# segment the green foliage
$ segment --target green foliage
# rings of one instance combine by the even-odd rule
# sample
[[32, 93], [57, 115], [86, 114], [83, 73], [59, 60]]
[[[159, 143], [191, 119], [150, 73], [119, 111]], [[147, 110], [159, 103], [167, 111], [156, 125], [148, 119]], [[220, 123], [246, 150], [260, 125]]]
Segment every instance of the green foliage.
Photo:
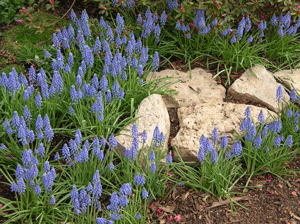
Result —
[[16, 21], [18, 17], [18, 10], [20, 10], [23, 5], [24, 7], [25, 0], [1, 0], [0, 3], [0, 12], [1, 10], [0, 17], [0, 21], [6, 24], [8, 24], [12, 22], [12, 21]]
[[209, 21], [215, 18], [219, 20], [226, 18], [219, 24], [221, 25], [228, 22], [238, 22], [242, 16], [249, 15], [251, 19], [255, 23], [259, 23], [262, 18], [270, 19], [274, 13], [279, 14], [283, 12], [291, 11], [292, 13], [294, 23], [300, 15], [300, 8], [298, 8], [300, 3], [295, 0], [258, 0], [254, 1], [244, 0], [206, 0], [208, 1], [197, 0], [177, 1], [180, 5], [180, 7], [173, 9], [172, 12], [168, 9], [168, 1], [163, 0], [153, 1], [135, 1], [135, 5], [130, 11], [126, 9], [128, 1], [124, 0], [121, 3], [119, 2], [114, 6], [111, 1], [97, 0], [84, 0], [90, 2], [99, 2], [100, 13], [106, 15], [114, 11], [120, 12], [124, 15], [132, 13], [136, 14], [140, 12], [145, 12], [148, 7], [150, 7], [152, 11], [156, 11], [159, 15], [165, 10], [170, 16], [171, 24], [175, 24], [177, 20], [188, 21], [193, 18], [195, 9], [202, 9], [207, 11], [207, 17]]
[[218, 155], [218, 159], [217, 163], [212, 163], [211, 158], [211, 153], [205, 154], [205, 161], [195, 163], [190, 165], [195, 165], [195, 167], [188, 166], [189, 164], [183, 162], [180, 157], [180, 163], [181, 163], [178, 167], [174, 167], [176, 174], [181, 177], [179, 181], [183, 184], [192, 188], [195, 190], [200, 189], [213, 195], [217, 197], [226, 198], [224, 197], [230, 198], [230, 195], [234, 193], [233, 190], [237, 182], [244, 176], [242, 167], [242, 163], [240, 162], [239, 158], [235, 158], [227, 159], [225, 155], [226, 151], [217, 147], [216, 148]]
[[[243, 148], [242, 159], [245, 164], [249, 177], [247, 185], [253, 176], [269, 173], [273, 174], [277, 176], [284, 175], [292, 171], [285, 168], [286, 164], [292, 161], [300, 150], [292, 148], [295, 145], [293, 135], [296, 131], [291, 133], [291, 129], [295, 130], [295, 124], [289, 127], [286, 126], [292, 122], [288, 122], [283, 125], [280, 118], [271, 117], [276, 121], [271, 122], [263, 121], [261, 120], [255, 127], [251, 120], [251, 117], [245, 116], [240, 127], [245, 137], [238, 136], [241, 140], [243, 144]], [[283, 110], [282, 118], [286, 121], [286, 113], [284, 108]], [[299, 144], [299, 138], [296, 137], [296, 144]], [[282, 103], [280, 108], [283, 108], [283, 103]]]
[[[229, 25], [228, 21], [235, 21], [250, 10], [255, 9], [258, 13], [264, 2], [236, 1], [219, 2], [215, 1], [185, 1], [170, 13], [166, 25], [161, 27], [159, 38], [153, 32], [146, 38], [141, 38], [143, 46], [147, 46], [148, 63], [143, 66], [141, 75], [129, 59], [124, 70], [126, 78], [120, 75], [107, 75], [108, 87], [111, 91], [115, 82], [125, 93], [124, 97], [115, 97], [109, 102], [105, 91], [96, 91], [91, 95], [86, 91], [80, 100], [72, 100], [70, 91], [73, 85], [78, 92], [87, 88], [92, 89], [92, 78], [97, 77], [98, 82], [103, 76], [104, 61], [112, 60], [119, 53], [125, 60], [130, 48], [128, 41], [134, 33], [136, 42], [143, 32], [142, 26], [136, 24], [136, 15], [150, 6], [160, 14], [168, 6], [166, 1], [138, 1], [132, 12], [125, 11], [122, 6], [126, 1], [114, 8], [111, 2], [97, 1], [102, 9], [101, 13], [110, 21], [106, 25], [111, 27], [114, 33], [116, 25], [115, 16], [119, 10], [125, 18], [125, 25], [120, 32], [127, 40], [118, 48], [114, 39], [106, 42], [109, 50], [102, 49], [93, 52], [93, 66], [87, 68], [81, 78], [83, 83], [77, 84], [78, 71], [87, 53], [80, 51], [81, 45], [73, 38], [81, 36], [77, 33], [72, 37], [75, 44], [68, 47], [61, 46], [61, 53], [66, 66], [70, 52], [74, 59], [69, 73], [63, 69], [58, 69], [63, 81], [63, 89], [61, 94], [55, 93], [49, 98], [43, 96], [42, 106], [37, 108], [35, 98], [42, 87], [40, 82], [33, 91], [29, 100], [24, 100], [24, 92], [28, 90], [24, 85], [12, 93], [7, 90], [8, 86], [1, 85], [0, 96], [0, 143], [5, 143], [6, 149], [0, 149], [0, 165], [9, 185], [16, 181], [16, 166], [23, 163], [24, 150], [30, 148], [38, 161], [36, 183], [43, 186], [44, 165], [47, 160], [54, 169], [57, 175], [50, 195], [43, 187], [40, 195], [36, 195], [29, 180], [25, 180], [26, 190], [25, 194], [16, 194], [13, 201], [0, 197], [0, 203], [4, 204], [0, 212], [10, 212], [4, 215], [9, 219], [7, 223], [21, 220], [44, 223], [70, 222], [75, 223], [95, 223], [96, 217], [110, 217], [113, 212], [103, 206], [101, 212], [94, 202], [81, 215], [75, 215], [73, 203], [70, 199], [72, 187], [76, 185], [78, 190], [86, 189], [89, 183], [92, 183], [95, 172], [99, 172], [101, 178], [102, 190], [101, 203], [107, 200], [114, 192], [120, 195], [119, 190], [124, 184], [131, 184], [133, 194], [128, 195], [128, 206], [121, 208], [123, 219], [114, 223], [144, 223], [148, 222], [147, 209], [149, 200], [166, 196], [165, 189], [168, 180], [188, 186], [196, 190], [200, 189], [218, 197], [232, 199], [233, 190], [238, 182], [245, 174], [249, 174], [249, 180], [255, 175], [266, 173], [281, 175], [289, 172], [284, 166], [293, 159], [299, 151], [294, 149], [288, 140], [288, 136], [294, 136], [294, 146], [300, 143], [297, 127], [299, 112], [299, 104], [295, 101], [286, 108], [281, 107], [282, 131], [272, 130], [263, 136], [261, 144], [258, 148], [254, 140], [263, 133], [266, 122], [256, 126], [254, 139], [247, 137], [249, 129], [245, 131], [246, 137], [239, 136], [238, 142], [244, 143], [240, 154], [218, 145], [218, 139], [206, 150], [202, 160], [198, 163], [185, 163], [177, 152], [179, 163], [162, 162], [168, 151], [163, 149], [162, 133], [159, 139], [153, 135], [154, 141], [148, 145], [133, 141], [131, 151], [135, 144], [144, 144], [134, 160], [129, 158], [129, 147], [124, 155], [117, 148], [111, 149], [109, 139], [101, 148], [104, 158], [100, 157], [92, 142], [96, 137], [108, 139], [112, 134], [117, 135], [129, 124], [138, 119], [136, 112], [142, 100], [152, 94], [175, 94], [167, 88], [174, 83], [168, 78], [147, 81], [147, 77], [151, 75], [153, 55], [157, 50], [163, 60], [162, 65], [175, 58], [188, 62], [189, 70], [193, 61], [200, 59], [207, 59], [207, 66], [215, 65], [217, 73], [215, 77], [226, 71], [229, 82], [232, 71], [237, 72], [257, 64], [266, 64], [273, 67], [290, 68], [298, 62], [299, 35], [279, 38], [277, 29], [270, 27], [262, 38], [257, 28], [252, 30], [235, 43], [231, 41], [237, 24], [235, 22], [229, 35], [221, 35], [222, 30]], [[54, 32], [59, 32], [51, 25], [59, 18], [49, 16], [33, 7], [28, 10], [29, 15], [22, 13], [24, 23], [4, 34], [5, 39], [8, 43], [4, 48], [18, 54], [17, 61], [30, 63], [34, 62], [36, 74], [41, 73], [40, 67], [44, 68], [46, 84], [53, 87], [53, 61], [58, 60], [58, 51], [51, 41]], [[37, 117], [49, 117], [57, 142], [36, 139], [23, 147], [17, 128], [10, 136], [2, 124], [6, 117], [11, 125], [14, 111], [23, 117], [25, 104], [31, 112], [32, 121], [25, 125], [30, 130], [35, 130]], [[206, 9], [208, 23], [214, 18], [228, 16], [205, 35], [200, 35], [192, 25], [195, 8]], [[85, 47], [93, 48], [97, 35], [103, 46], [107, 28], [99, 27], [99, 19], [91, 19], [87, 22], [93, 35], [83, 35]], [[82, 138], [69, 158], [52, 159], [56, 152], [66, 157], [66, 153], [62, 153], [63, 144], [69, 145], [78, 129], [83, 132]], [[101, 103], [103, 119], [91, 110], [99, 96]], [[187, 33], [173, 28], [179, 19], [191, 29]], [[137, 172], [145, 177], [145, 184], [139, 187], [135, 179]], [[249, 7], [235, 7], [230, 13], [226, 7], [231, 7], [233, 3], [247, 5]], [[88, 156], [87, 161], [79, 161], [85, 146]], [[150, 195], [146, 200], [140, 196], [144, 187]], [[135, 51], [130, 58], [140, 60], [141, 52]], [[45, 148], [45, 155], [41, 155], [38, 149], [41, 143]], [[284, 140], [274, 146], [275, 138], [284, 136]], [[56, 201], [55, 205], [49, 205], [50, 196], [55, 196]], [[8, 75], [13, 71], [11, 66], [2, 70]], [[138, 221], [134, 218], [139, 212], [142, 216], [142, 220]], [[43, 48], [47, 50], [52, 56], [44, 56]], [[156, 164], [156, 172], [151, 171], [152, 163]], [[156, 158], [150, 160], [149, 156], [152, 151]], [[70, 25], [78, 32], [76, 22]], [[57, 28], [62, 28], [66, 21], [62, 21]], [[282, 4], [289, 7], [289, 2], [285, 0]], [[16, 73], [26, 72], [19, 67]], [[247, 40], [252, 35], [253, 43]], [[114, 169], [109, 169], [110, 164], [114, 164]], [[74, 113], [69, 111], [70, 105]], [[135, 136], [134, 140], [142, 140]], [[204, 144], [200, 142], [203, 150]], [[111, 58], [105, 57], [111, 54]]]
[[[44, 50], [46, 48], [49, 52], [53, 51], [51, 39], [51, 37], [56, 28], [67, 24], [67, 20], [63, 19], [56, 24], [51, 26], [48, 26], [52, 23], [58, 21], [59, 17], [51, 15], [41, 11], [39, 11], [27, 9], [31, 12], [29, 17], [25, 12], [23, 20], [24, 20], [24, 24], [19, 24], [19, 26], [13, 28], [7, 31], [3, 34], [4, 42], [4, 48], [16, 56], [16, 61], [21, 62], [34, 63], [40, 66], [46, 62], [43, 60]], [[24, 19], [26, 15], [27, 19]]]

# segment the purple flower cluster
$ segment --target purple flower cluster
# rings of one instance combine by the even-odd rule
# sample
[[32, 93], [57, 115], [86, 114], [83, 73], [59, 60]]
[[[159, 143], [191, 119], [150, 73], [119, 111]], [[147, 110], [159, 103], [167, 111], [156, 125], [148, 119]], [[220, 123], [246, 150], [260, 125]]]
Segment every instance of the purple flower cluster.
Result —
[[[15, 172], [16, 182], [12, 182], [11, 187], [11, 191], [19, 194], [20, 195], [24, 194], [26, 190], [26, 185], [33, 189], [36, 196], [40, 196], [41, 190], [39, 183], [39, 171], [37, 167], [39, 164], [36, 154], [35, 157], [33, 153], [30, 149], [25, 149], [22, 156], [22, 162], [23, 166], [18, 164]], [[44, 165], [44, 172], [42, 178], [42, 182], [46, 193], [50, 195], [54, 181], [56, 177], [56, 172], [54, 168], [51, 168], [47, 160]]]
[[112, 212], [111, 216], [107, 219], [103, 218], [96, 218], [96, 220], [97, 224], [112, 223], [114, 222], [108, 219], [115, 220], [113, 221], [122, 219], [122, 214], [119, 214], [123, 209], [129, 205], [129, 200], [130, 199], [126, 198], [132, 194], [132, 188], [130, 183], [126, 183], [121, 186], [119, 193], [115, 192], [112, 193], [110, 200], [110, 204], [106, 206], [106, 209]]
[[300, 20], [299, 18], [293, 26], [291, 26], [291, 16], [290, 12], [287, 12], [286, 15], [283, 16], [281, 13], [279, 17], [277, 17], [274, 12], [274, 14], [271, 20], [271, 25], [274, 27], [278, 27], [278, 36], [281, 38], [286, 35], [293, 36], [297, 33], [297, 31], [300, 26]]
[[7, 119], [4, 120], [3, 125], [3, 126], [6, 131], [8, 135], [12, 135], [13, 133], [17, 133], [18, 140], [23, 144], [21, 145], [28, 145], [29, 143], [33, 143], [36, 139], [40, 141], [44, 139], [49, 142], [51, 142], [54, 136], [54, 133], [50, 124], [50, 121], [48, 116], [46, 113], [44, 120], [42, 119], [41, 115], [38, 115], [36, 122], [36, 133], [35, 135], [34, 131], [29, 129], [31, 121], [31, 115], [30, 111], [26, 105], [25, 104], [24, 111], [24, 116], [19, 117], [17, 111], [14, 111], [14, 114], [12, 118], [11, 125]]
[[83, 186], [79, 192], [76, 186], [77, 185], [73, 185], [70, 198], [71, 203], [74, 207], [74, 211], [76, 215], [83, 214], [85, 214], [89, 206], [93, 206], [99, 210], [101, 209], [100, 198], [102, 194], [102, 187], [99, 172], [97, 169], [93, 177], [93, 184], [89, 183], [86, 188], [86, 191], [84, 186]]

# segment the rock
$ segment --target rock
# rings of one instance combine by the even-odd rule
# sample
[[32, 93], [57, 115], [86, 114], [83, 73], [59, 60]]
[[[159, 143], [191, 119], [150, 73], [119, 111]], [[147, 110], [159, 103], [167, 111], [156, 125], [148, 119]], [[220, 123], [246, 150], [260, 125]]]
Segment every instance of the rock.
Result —
[[[199, 140], [202, 134], [206, 137], [211, 137], [211, 134], [214, 128], [217, 127], [220, 140], [224, 135], [228, 135], [228, 139], [231, 144], [236, 140], [236, 135], [234, 131], [235, 129], [239, 134], [243, 134], [239, 130], [240, 125], [244, 117], [245, 111], [248, 105], [244, 104], [238, 104], [221, 102], [213, 103], [197, 104], [196, 106], [184, 107], [178, 109], [178, 114], [180, 125], [180, 129], [175, 138], [171, 142], [171, 146], [175, 146], [184, 161], [198, 161]], [[265, 109], [250, 105], [251, 114], [254, 122], [258, 122], [258, 115], [262, 109], [266, 119], [269, 114], [276, 116], [275, 113]], [[174, 160], [178, 160], [178, 155], [174, 152]], [[270, 122], [273, 119], [269, 119]], [[233, 140], [230, 141], [231, 137]]]
[[175, 101], [172, 100], [170, 96], [164, 96], [164, 101], [167, 107], [184, 107], [199, 104], [197, 103], [218, 102], [223, 102], [223, 98], [225, 97], [226, 90], [222, 85], [218, 85], [216, 81], [212, 78], [212, 74], [200, 68], [196, 68], [191, 71], [192, 80], [190, 76], [189, 72], [184, 72], [167, 69], [148, 76], [147, 81], [154, 79], [169, 77], [174, 77], [174, 80], [179, 82], [169, 87], [172, 90], [179, 91], [178, 95], [174, 95]]
[[[140, 135], [145, 129], [148, 136], [145, 145], [146, 146], [144, 149], [151, 145], [152, 138], [154, 129], [158, 124], [159, 129], [165, 136], [165, 141], [163, 149], [167, 149], [169, 136], [170, 132], [170, 122], [168, 113], [166, 105], [163, 101], [162, 96], [157, 94], [153, 94], [143, 100], [139, 106], [136, 117], [140, 117], [135, 122], [137, 126]], [[133, 139], [131, 135], [132, 132], [133, 122], [125, 127], [125, 129], [121, 131], [120, 135], [116, 136], [116, 138], [118, 145], [115, 150], [120, 154], [124, 156], [125, 149], [126, 147], [131, 148], [132, 140]], [[141, 143], [139, 145], [139, 151], [142, 147]]]
[[[239, 79], [237, 79], [228, 90], [228, 94], [232, 96], [236, 99], [246, 99], [254, 103], [259, 103], [265, 106], [271, 110], [277, 113], [279, 112], [278, 102], [276, 102], [276, 92], [280, 84], [276, 82], [272, 74], [266, 70], [263, 66], [256, 65], [252, 68], [252, 72], [249, 68]], [[290, 97], [283, 88], [283, 99], [289, 103]]]
[[285, 86], [290, 90], [291, 90], [294, 88], [299, 94], [300, 92], [300, 69], [297, 69], [292, 71], [290, 70], [285, 70], [279, 71], [274, 73], [274, 76], [278, 78], [283, 84]]

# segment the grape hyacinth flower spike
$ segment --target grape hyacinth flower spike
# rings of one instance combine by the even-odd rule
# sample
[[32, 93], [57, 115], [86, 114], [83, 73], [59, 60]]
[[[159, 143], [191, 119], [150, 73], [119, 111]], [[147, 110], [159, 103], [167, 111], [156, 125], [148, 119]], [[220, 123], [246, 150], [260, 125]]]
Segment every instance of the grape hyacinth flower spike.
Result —
[[281, 102], [283, 98], [283, 92], [282, 87], [283, 86], [279, 85], [277, 90], [276, 93], [276, 102], [281, 103]]

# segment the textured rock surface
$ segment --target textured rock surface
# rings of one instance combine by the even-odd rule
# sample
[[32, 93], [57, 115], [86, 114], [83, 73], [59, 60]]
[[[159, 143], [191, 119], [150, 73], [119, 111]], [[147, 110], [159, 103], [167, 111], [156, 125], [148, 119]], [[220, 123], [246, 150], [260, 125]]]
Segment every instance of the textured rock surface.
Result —
[[[276, 82], [272, 74], [263, 67], [258, 65], [257, 65], [252, 68], [252, 72], [248, 69], [240, 78], [236, 80], [228, 90], [228, 94], [232, 96], [237, 99], [241, 99], [243, 98], [249, 100], [254, 103], [260, 103], [278, 114], [279, 110], [278, 104], [276, 101], [276, 91], [280, 84]], [[290, 99], [289, 95], [283, 89], [283, 97], [285, 101], [289, 101]]]
[[[136, 122], [140, 134], [145, 130], [148, 136], [146, 145], [150, 146], [154, 130], [157, 124], [160, 130], [166, 135], [164, 149], [166, 149], [169, 140], [170, 126], [169, 116], [167, 111], [167, 107], [179, 107], [178, 114], [180, 129], [175, 138], [172, 139], [171, 146], [176, 147], [183, 160], [188, 161], [198, 161], [199, 140], [202, 134], [209, 139], [214, 128], [218, 128], [220, 140], [223, 135], [228, 135], [229, 144], [233, 144], [237, 136], [234, 131], [235, 130], [239, 132], [239, 128], [244, 116], [245, 111], [248, 105], [223, 102], [225, 95], [225, 88], [214, 81], [211, 74], [201, 68], [191, 70], [192, 80], [188, 72], [181, 72], [168, 69], [154, 74], [152, 78], [157, 79], [157, 78], [174, 77], [174, 80], [170, 79], [164, 82], [170, 82], [180, 81], [169, 88], [180, 92], [174, 96], [175, 102], [169, 96], [152, 95], [143, 100], [138, 110], [137, 117], [141, 116]], [[250, 105], [251, 113], [254, 122], [258, 122], [258, 114], [262, 108], [265, 118], [267, 118], [270, 114], [275, 117], [278, 116], [273, 111], [278, 112], [278, 104], [276, 101], [276, 92], [279, 85], [271, 74], [264, 67], [256, 66], [252, 68], [253, 74], [249, 69], [229, 88], [228, 93], [236, 99], [246, 99], [251, 102], [263, 105], [271, 110]], [[123, 154], [126, 147], [131, 147], [132, 142], [131, 131], [133, 124], [129, 124], [121, 134], [122, 135], [116, 137], [118, 144], [116, 151]], [[297, 83], [299, 70], [290, 76]], [[284, 100], [289, 101], [289, 95], [283, 90]], [[274, 73], [283, 80], [286, 80], [281, 73]], [[178, 155], [174, 151], [174, 159], [178, 159]], [[151, 80], [149, 75], [147, 80]], [[141, 150], [142, 143], [139, 147]], [[271, 117], [268, 121], [272, 121]]]
[[294, 87], [297, 92], [300, 93], [300, 69], [296, 69], [298, 70], [292, 70], [294, 71], [289, 70], [285, 70], [279, 71], [274, 73], [274, 76], [280, 79], [285, 86], [290, 90], [294, 89], [292, 88]]
[[[164, 96], [164, 101], [167, 107], [183, 107], [188, 106], [195, 105], [199, 103], [216, 102], [222, 102], [225, 95], [226, 90], [222, 85], [218, 85], [216, 81], [212, 78], [212, 74], [200, 68], [196, 68], [191, 71], [192, 80], [189, 72], [184, 72], [167, 69], [153, 74], [153, 79], [168, 77], [174, 77], [174, 80], [169, 80], [172, 81], [179, 80], [181, 81], [169, 87], [173, 90], [179, 91], [178, 95], [174, 95], [175, 102], [168, 96]], [[147, 76], [147, 80], [151, 80], [151, 75]]]
[[[162, 96], [157, 94], [153, 94], [143, 100], [140, 105], [137, 113], [135, 117], [141, 117], [135, 122], [136, 124], [140, 135], [145, 129], [148, 137], [145, 146], [150, 146], [152, 139], [154, 128], [158, 125], [160, 132], [163, 132], [166, 140], [164, 145], [164, 149], [168, 148], [167, 147], [170, 131], [170, 122], [168, 113], [166, 105], [163, 101]], [[131, 137], [133, 122], [125, 127], [126, 130], [121, 131], [120, 135], [115, 137], [119, 145], [116, 150], [119, 154], [124, 155], [124, 151], [126, 147], [131, 148], [132, 140], [132, 135]], [[143, 144], [139, 144], [139, 151], [141, 148]]]
[[[223, 103], [211, 103], [199, 104], [194, 107], [183, 107], [178, 109], [178, 115], [181, 128], [175, 138], [171, 141], [171, 145], [176, 147], [184, 161], [198, 161], [199, 140], [202, 134], [206, 137], [210, 138], [212, 132], [215, 127], [218, 129], [220, 138], [224, 135], [228, 135], [229, 139], [231, 138], [235, 139], [236, 137], [233, 130], [237, 130], [241, 134], [239, 131], [239, 127], [244, 117], [245, 111], [248, 105], [244, 104]], [[265, 109], [250, 105], [251, 113], [254, 122], [258, 122], [258, 115], [261, 109], [262, 109], [266, 119], [268, 117], [269, 113], [276, 117], [275, 113]], [[174, 159], [177, 159], [178, 155], [174, 152]]]

